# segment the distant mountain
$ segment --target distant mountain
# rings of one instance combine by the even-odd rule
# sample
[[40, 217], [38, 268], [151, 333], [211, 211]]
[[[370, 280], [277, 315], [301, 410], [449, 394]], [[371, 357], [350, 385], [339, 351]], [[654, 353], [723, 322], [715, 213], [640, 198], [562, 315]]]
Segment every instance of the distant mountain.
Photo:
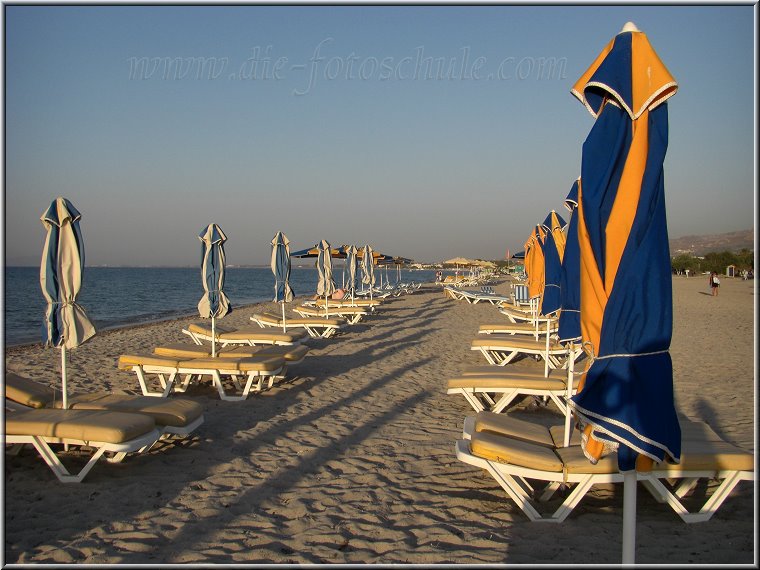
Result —
[[750, 250], [754, 250], [754, 231], [751, 229], [748, 230], [712, 235], [690, 236], [686, 236], [669, 240], [670, 250], [671, 255], [677, 255], [687, 253], [698, 256], [713, 252], [720, 252], [724, 251], [737, 252], [745, 248]]

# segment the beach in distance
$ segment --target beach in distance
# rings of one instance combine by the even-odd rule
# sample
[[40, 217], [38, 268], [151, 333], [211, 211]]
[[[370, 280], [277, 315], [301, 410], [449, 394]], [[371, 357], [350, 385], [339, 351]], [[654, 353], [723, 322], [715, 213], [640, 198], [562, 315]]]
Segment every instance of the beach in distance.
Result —
[[[416, 292], [391, 298], [370, 315], [333, 338], [307, 338], [308, 355], [272, 387], [241, 401], [222, 401], [211, 384], [192, 385], [186, 395], [203, 405], [205, 421], [188, 439], [113, 463], [99, 461], [81, 484], [61, 484], [33, 448], [4, 455], [4, 563], [9, 564], [396, 564], [619, 564], [622, 555], [623, 485], [606, 484], [593, 487], [562, 524], [532, 523], [488, 473], [456, 459], [455, 448], [465, 417], [475, 413], [462, 396], [446, 394], [446, 381], [469, 366], [488, 364], [470, 345], [480, 324], [506, 318], [490, 303], [471, 304], [446, 297], [440, 286], [428, 282]], [[708, 423], [719, 436], [749, 452], [755, 453], [754, 282], [722, 277], [719, 297], [710, 296], [706, 277], [673, 276], [674, 331], [671, 346], [676, 407], [683, 416]], [[710, 521], [688, 524], [638, 485], [636, 562], [640, 564], [756, 564], [755, 483], [741, 481]], [[103, 331], [69, 353], [69, 391], [79, 393], [140, 393], [136, 374], [116, 367], [121, 354], [149, 353], [158, 345], [192, 341], [181, 329], [201, 320], [197, 315]], [[59, 350], [33, 345], [5, 346], [5, 369], [57, 388], [61, 377]], [[562, 417], [553, 404], [535, 407], [528, 397], [506, 413], [544, 425], [561, 423]], [[280, 313], [279, 304], [240, 305], [216, 324], [225, 327], [256, 327], [249, 317], [256, 312]], [[509, 278], [502, 276], [492, 284], [497, 294], [509, 294]], [[536, 368], [528, 357], [507, 366]]]

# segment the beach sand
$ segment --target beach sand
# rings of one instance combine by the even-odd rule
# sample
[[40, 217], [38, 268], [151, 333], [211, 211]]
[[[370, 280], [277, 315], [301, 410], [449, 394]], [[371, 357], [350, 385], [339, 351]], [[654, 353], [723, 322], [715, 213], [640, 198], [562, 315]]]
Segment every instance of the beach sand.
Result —
[[[430, 285], [416, 293], [391, 300], [374, 315], [333, 339], [309, 339], [310, 353], [285, 382], [241, 402], [220, 401], [214, 388], [200, 385], [189, 393], [205, 407], [205, 422], [188, 442], [127, 458], [120, 464], [98, 463], [81, 484], [60, 484], [33, 449], [5, 459], [5, 563], [171, 564], [176, 563], [362, 563], [617, 564], [621, 561], [622, 484], [595, 487], [562, 524], [531, 523], [489, 475], [455, 459], [454, 448], [465, 416], [475, 413], [461, 396], [446, 395], [445, 382], [467, 366], [486, 364], [469, 346], [479, 324], [502, 316], [488, 303], [473, 305], [445, 298], [440, 288]], [[754, 282], [724, 278], [718, 298], [709, 297], [706, 277], [673, 278], [675, 324], [672, 346], [677, 407], [685, 416], [706, 421], [725, 439], [754, 453]], [[643, 564], [751, 564], [754, 560], [754, 483], [742, 482], [708, 523], [686, 524], [666, 505], [659, 505], [640, 485], [638, 497], [636, 562]], [[135, 374], [118, 370], [115, 361], [121, 353], [149, 351], [158, 344], [185, 341], [181, 325], [198, 320], [190, 318], [100, 333], [70, 354], [69, 376], [71, 392], [138, 391]], [[6, 368], [55, 386], [60, 378], [60, 351], [28, 346], [6, 349]], [[532, 409], [526, 402], [508, 413], [545, 423], [562, 421], [555, 407]], [[256, 326], [248, 319], [256, 309], [279, 310], [272, 302], [258, 307], [238, 307], [219, 323], [228, 326]], [[503, 294], [509, 287], [504, 281], [495, 288]]]

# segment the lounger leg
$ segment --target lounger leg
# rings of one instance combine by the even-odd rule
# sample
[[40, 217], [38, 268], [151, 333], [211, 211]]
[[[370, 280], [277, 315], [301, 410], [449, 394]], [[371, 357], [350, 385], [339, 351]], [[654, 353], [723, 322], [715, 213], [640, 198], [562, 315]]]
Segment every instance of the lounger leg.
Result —
[[485, 407], [481, 403], [475, 393], [467, 390], [468, 389], [462, 389], [460, 392], [476, 412], [484, 411]]
[[98, 448], [88, 461], [84, 467], [75, 475], [70, 474], [48, 443], [41, 438], [35, 436], [32, 439], [34, 446], [54, 473], [59, 480], [64, 483], [76, 483], [81, 482], [105, 451], [105, 448]]
[[499, 400], [498, 402], [493, 405], [491, 411], [495, 413], [501, 413], [518, 395], [518, 390], [514, 390], [511, 392], [505, 393]]
[[541, 519], [542, 521], [563, 522], [593, 485], [593, 475], [589, 475], [578, 483], [562, 504], [549, 519]]
[[172, 372], [167, 381], [164, 377], [163, 373], [158, 374], [161, 385], [163, 388], [163, 392], [151, 391], [148, 387], [148, 383], [145, 377], [144, 371], [142, 366], [139, 365], [132, 368], [136, 373], [143, 395], [153, 397], [160, 397], [164, 398], [167, 397], [173, 387], [176, 376], [176, 372]]
[[499, 358], [498, 365], [500, 366], [504, 366], [513, 360], [515, 357], [519, 352], [517, 351], [513, 351], [508, 355], [499, 354]]
[[532, 521], [542, 520], [542, 515], [531, 505], [529, 497], [521, 487], [510, 475], [503, 473], [495, 466], [493, 462], [489, 461], [487, 463], [489, 472], [496, 480], [499, 484], [528, 517]]
[[695, 477], [693, 478], [687, 478], [680, 482], [674, 492], [674, 494], [680, 498], [684, 497], [695, 487], [699, 480], [700, 479]]

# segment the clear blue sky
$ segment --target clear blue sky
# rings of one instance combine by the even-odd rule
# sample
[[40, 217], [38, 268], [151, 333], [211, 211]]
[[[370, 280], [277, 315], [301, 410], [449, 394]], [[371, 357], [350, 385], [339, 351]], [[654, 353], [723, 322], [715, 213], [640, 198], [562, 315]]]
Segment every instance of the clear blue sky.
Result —
[[166, 6], [28, 6], [5, 6], [5, 264], [38, 264], [45, 232], [38, 218], [56, 195], [68, 197], [81, 212], [88, 265], [196, 265], [201, 255], [197, 235], [211, 221], [226, 231], [229, 264], [268, 263], [271, 237], [281, 229], [298, 249], [318, 242], [370, 244], [382, 252], [436, 262], [456, 256], [496, 259], [520, 249], [532, 227], [554, 208], [564, 215], [562, 201], [580, 170], [581, 147], [594, 119], [570, 93], [571, 86], [628, 19], [644, 32], [681, 87], [669, 102], [670, 144], [664, 170], [670, 237], [750, 229], [754, 224], [754, 6]]

